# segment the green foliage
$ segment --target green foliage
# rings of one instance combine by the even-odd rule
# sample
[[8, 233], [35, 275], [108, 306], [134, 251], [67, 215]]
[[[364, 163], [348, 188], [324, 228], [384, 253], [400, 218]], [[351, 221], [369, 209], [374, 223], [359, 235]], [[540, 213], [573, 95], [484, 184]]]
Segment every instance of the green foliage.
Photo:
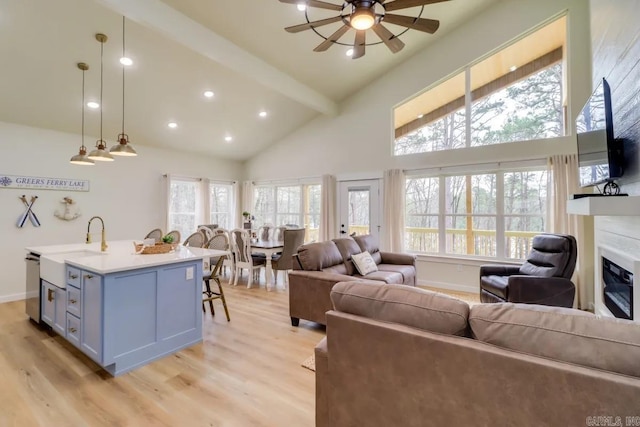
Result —
[[170, 244], [174, 242], [174, 236], [172, 235], [166, 234], [168, 235], [163, 236], [162, 239], [163, 242], [166, 243]]

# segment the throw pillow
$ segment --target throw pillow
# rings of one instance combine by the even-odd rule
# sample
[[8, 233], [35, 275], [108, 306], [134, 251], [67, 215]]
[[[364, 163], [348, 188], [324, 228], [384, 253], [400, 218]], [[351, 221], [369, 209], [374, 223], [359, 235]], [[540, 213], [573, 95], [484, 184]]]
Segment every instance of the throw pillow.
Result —
[[378, 271], [377, 266], [371, 255], [368, 251], [366, 251], [359, 254], [352, 255], [352, 259], [359, 273], [363, 276], [373, 272]]

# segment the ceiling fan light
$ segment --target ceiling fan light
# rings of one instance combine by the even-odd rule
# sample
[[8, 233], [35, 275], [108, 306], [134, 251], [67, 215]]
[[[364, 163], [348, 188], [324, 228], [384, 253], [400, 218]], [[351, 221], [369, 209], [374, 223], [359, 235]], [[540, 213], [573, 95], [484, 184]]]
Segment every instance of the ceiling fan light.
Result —
[[350, 24], [354, 29], [359, 30], [366, 30], [372, 27], [375, 23], [375, 15], [374, 11], [370, 8], [357, 8], [352, 14], [350, 20]]

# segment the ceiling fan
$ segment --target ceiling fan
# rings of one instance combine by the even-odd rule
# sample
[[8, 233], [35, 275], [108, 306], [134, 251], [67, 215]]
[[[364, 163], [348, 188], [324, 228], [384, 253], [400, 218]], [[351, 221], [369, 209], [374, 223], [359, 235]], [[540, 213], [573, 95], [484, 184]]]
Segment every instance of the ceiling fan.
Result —
[[[303, 10], [302, 6], [336, 11], [341, 13], [334, 17], [314, 21], [310, 21], [306, 14], [307, 23], [291, 26], [284, 29], [288, 32], [295, 33], [311, 29], [325, 40], [313, 50], [319, 52], [325, 51], [333, 44], [342, 44], [338, 40], [352, 28], [356, 30], [353, 46], [352, 60], [364, 56], [366, 43], [366, 30], [371, 29], [392, 52], [396, 53], [403, 49], [405, 45], [398, 36], [411, 29], [426, 32], [432, 34], [439, 28], [439, 20], [421, 18], [422, 9], [417, 17], [393, 14], [388, 12], [414, 7], [423, 6], [450, 0], [347, 0], [341, 5], [315, 0], [278, 0], [283, 3], [296, 4]], [[341, 21], [344, 25], [327, 37], [319, 33], [316, 28]], [[384, 26], [382, 22], [407, 27], [399, 34], [394, 34]]]

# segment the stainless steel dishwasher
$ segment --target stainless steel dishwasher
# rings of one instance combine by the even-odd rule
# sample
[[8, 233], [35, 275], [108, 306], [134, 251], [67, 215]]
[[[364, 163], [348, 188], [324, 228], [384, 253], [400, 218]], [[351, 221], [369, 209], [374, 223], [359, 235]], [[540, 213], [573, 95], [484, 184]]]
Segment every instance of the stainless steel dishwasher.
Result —
[[40, 270], [40, 255], [33, 253], [28, 253], [25, 259], [26, 265], [26, 312], [33, 321], [39, 324], [41, 319], [41, 303], [40, 299], [41, 293]]

